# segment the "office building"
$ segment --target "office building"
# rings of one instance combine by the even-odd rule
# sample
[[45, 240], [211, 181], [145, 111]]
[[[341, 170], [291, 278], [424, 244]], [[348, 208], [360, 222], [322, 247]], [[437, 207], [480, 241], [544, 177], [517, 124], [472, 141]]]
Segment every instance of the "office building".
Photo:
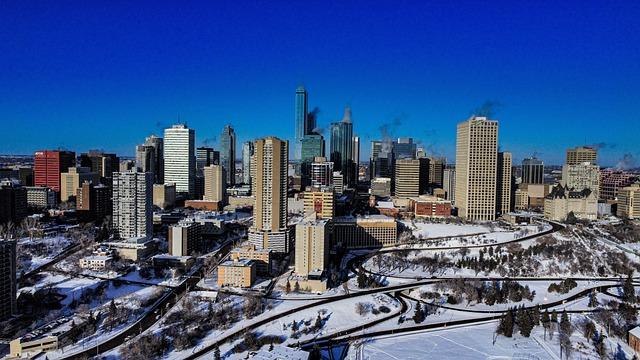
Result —
[[17, 313], [17, 305], [16, 301], [17, 295], [16, 266], [17, 268], [16, 257], [16, 241], [10, 240], [0, 239], [0, 322], [8, 319], [13, 315]]
[[597, 151], [594, 147], [582, 146], [574, 148], [567, 149], [566, 154], [566, 165], [576, 165], [584, 163], [597, 164]]
[[352, 158], [354, 169], [355, 169], [354, 180], [357, 183], [359, 179], [360, 159], [360, 137], [358, 136], [353, 136], [352, 147]]
[[229, 125], [225, 125], [220, 136], [220, 165], [222, 165], [225, 171], [226, 179], [226, 186], [233, 186], [235, 183], [235, 170], [236, 148], [236, 135], [234, 129]]
[[311, 187], [318, 187], [329, 186], [333, 185], [333, 163], [327, 161], [325, 157], [316, 157], [310, 165], [310, 183]]
[[224, 204], [226, 203], [225, 170], [221, 165], [212, 165], [204, 168], [204, 195], [203, 200]]
[[106, 216], [111, 214], [112, 209], [111, 196], [111, 189], [103, 184], [95, 184], [88, 181], [84, 181], [77, 190], [76, 208], [79, 216], [87, 220], [95, 220], [97, 224], [102, 223]]
[[444, 170], [446, 166], [446, 158], [437, 158], [431, 157], [433, 158], [429, 158], [429, 183], [431, 188], [443, 188], [443, 182]]
[[370, 193], [372, 195], [383, 198], [390, 197], [391, 195], [391, 178], [378, 177], [371, 180]]
[[421, 195], [418, 197], [411, 198], [409, 207], [414, 213], [415, 217], [434, 218], [442, 218], [451, 216], [451, 212], [452, 206], [451, 201], [428, 195]]
[[275, 252], [286, 253], [290, 252], [289, 235], [287, 229], [287, 179], [288, 157], [288, 142], [274, 137], [255, 140], [254, 157], [255, 171], [254, 192], [255, 200], [253, 214], [253, 224], [249, 230], [249, 241], [259, 249], [270, 249]]
[[93, 172], [87, 167], [70, 167], [67, 171], [61, 174], [61, 188], [60, 192], [61, 202], [74, 201], [77, 197], [77, 192], [81, 184], [86, 181], [98, 185], [100, 182], [100, 177], [98, 173]]
[[605, 169], [600, 172], [601, 179], [600, 182], [600, 189], [599, 194], [601, 199], [608, 200], [614, 200], [617, 198], [619, 191], [623, 188], [631, 185], [638, 179], [638, 175], [622, 171], [611, 169]]
[[496, 198], [496, 210], [499, 215], [509, 213], [512, 209], [512, 154], [508, 152], [499, 152], [497, 160]]
[[252, 181], [251, 180], [251, 158], [253, 157], [254, 149], [254, 143], [251, 141], [247, 141], [243, 143], [242, 154], [242, 165], [243, 183], [246, 184], [251, 185]]
[[58, 198], [58, 194], [48, 187], [34, 186], [32, 187], [24, 187], [26, 191], [27, 200], [27, 204], [28, 208], [37, 209], [47, 209], [55, 207], [58, 203], [57, 198]]
[[168, 246], [169, 254], [173, 256], [189, 256], [195, 253], [201, 253], [206, 250], [202, 235], [202, 227], [199, 223], [188, 220], [183, 220], [176, 224], [169, 227], [168, 232]]
[[153, 184], [153, 205], [163, 209], [169, 208], [174, 206], [176, 201], [176, 188], [175, 184]]
[[[149, 168], [140, 168], [139, 171], [145, 172], [149, 172], [153, 173], [154, 184], [160, 184], [164, 183], [164, 143], [163, 138], [153, 135], [151, 135], [145, 139], [143, 146], [153, 148], [152, 156], [149, 160], [150, 163], [144, 164]], [[138, 166], [142, 165], [138, 163]]]
[[350, 107], [346, 107], [343, 118], [340, 122], [332, 123], [330, 126], [331, 135], [330, 146], [330, 159], [334, 164], [334, 170], [342, 173], [345, 188], [351, 188], [355, 183], [355, 167], [353, 161], [353, 132], [352, 115]]
[[253, 260], [255, 262], [257, 274], [262, 275], [269, 275], [271, 272], [272, 255], [272, 251], [268, 249], [258, 249], [253, 245], [247, 245], [234, 248], [230, 253], [231, 260], [236, 261], [243, 259]]
[[113, 173], [120, 171], [120, 159], [116, 154], [110, 153], [105, 153], [99, 150], [91, 150], [86, 153], [82, 153], [80, 156], [80, 166], [90, 168], [90, 171], [98, 174], [104, 182], [111, 178]]
[[454, 167], [449, 167], [444, 169], [443, 174], [443, 188], [446, 194], [445, 198], [455, 205], [455, 189], [456, 171]]
[[420, 177], [420, 161], [416, 159], [411, 159], [408, 158], [404, 159], [400, 159], [396, 160], [395, 171], [395, 196], [401, 198], [417, 197], [419, 195]]
[[317, 188], [309, 187], [308, 190], [303, 193], [303, 205], [304, 213], [308, 215], [315, 213], [318, 219], [332, 219], [335, 214], [335, 198], [333, 190], [331, 187], [327, 187]]
[[498, 147], [498, 122], [484, 117], [475, 116], [457, 125], [456, 154], [456, 188], [455, 192], [458, 215], [465, 219], [477, 221], [488, 221], [495, 220], [496, 210], [497, 151]]
[[236, 261], [230, 260], [225, 261], [218, 266], [218, 270], [217, 283], [219, 287], [223, 287], [228, 286], [232, 287], [249, 288], [255, 282], [257, 271], [255, 260], [245, 259], [240, 259]]
[[195, 180], [196, 170], [195, 147], [195, 131], [189, 128], [184, 124], [178, 124], [164, 130], [164, 184], [175, 184], [177, 193], [182, 193], [192, 195], [195, 193]]
[[315, 118], [308, 113], [308, 95], [307, 91], [303, 86], [299, 86], [296, 90], [295, 97], [295, 128], [294, 151], [294, 160], [302, 160], [302, 140], [305, 135], [312, 133], [315, 127]]
[[325, 144], [323, 136], [318, 134], [309, 134], [304, 136], [301, 142], [301, 162], [300, 167], [303, 185], [309, 185], [311, 181], [310, 179], [311, 175], [311, 165], [316, 157], [324, 157], [325, 151]]
[[544, 184], [544, 165], [543, 161], [533, 157], [531, 158], [525, 158], [522, 162], [522, 184]]
[[618, 195], [618, 199], [617, 216], [621, 218], [630, 219], [640, 219], [640, 183], [636, 183], [629, 186], [623, 188], [619, 191]]
[[429, 190], [430, 186], [429, 182], [430, 164], [430, 159], [425, 157], [418, 157], [419, 165], [419, 194], [427, 194]]
[[0, 182], [0, 224], [4, 224], [8, 222], [19, 222], [27, 216], [27, 196], [26, 189], [14, 180], [4, 180]]
[[583, 162], [583, 163], [568, 165], [564, 165], [562, 171], [562, 179], [561, 184], [565, 185], [571, 190], [580, 191], [584, 189], [588, 189], [595, 193], [597, 199], [599, 197], [600, 185], [600, 170], [598, 166], [589, 162]]
[[334, 218], [333, 223], [333, 238], [335, 243], [339, 246], [350, 249], [392, 246], [397, 244], [397, 223], [395, 219], [384, 215], [371, 215], [360, 217], [347, 216]]
[[334, 171], [332, 175], [332, 181], [335, 193], [337, 194], [341, 194], [344, 192], [345, 188], [345, 182], [344, 177], [342, 173], [338, 171]]
[[47, 187], [56, 193], [60, 193], [61, 181], [61, 173], [65, 172], [69, 168], [76, 165], [75, 153], [70, 151], [44, 150], [35, 152], [34, 159], [34, 186]]
[[417, 145], [414, 143], [412, 138], [398, 138], [396, 142], [393, 143], [393, 152], [395, 160], [406, 159], [415, 159], [416, 155]]
[[153, 223], [152, 219], [153, 213], [152, 207], [153, 195], [153, 181], [151, 173], [131, 172], [113, 173], [113, 210], [112, 214], [113, 228], [116, 237], [124, 239], [144, 237], [153, 238]]
[[214, 165], [214, 149], [210, 147], [198, 147], [196, 150], [196, 169], [198, 174], [202, 173], [203, 169], [208, 166]]
[[295, 273], [300, 276], [308, 277], [311, 273], [322, 273], [328, 267], [330, 242], [330, 228], [328, 225], [328, 220], [319, 220], [312, 214], [296, 225], [295, 262]]

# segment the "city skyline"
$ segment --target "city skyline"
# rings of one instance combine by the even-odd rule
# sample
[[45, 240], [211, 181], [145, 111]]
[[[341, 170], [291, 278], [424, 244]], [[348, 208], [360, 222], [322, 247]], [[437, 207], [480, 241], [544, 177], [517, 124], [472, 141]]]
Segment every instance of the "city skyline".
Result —
[[[373, 9], [355, 5], [309, 6], [318, 19], [308, 23], [298, 19], [299, 12], [276, 3], [267, 12], [275, 16], [268, 21], [257, 8], [246, 7], [241, 15], [224, 18], [237, 10], [229, 4], [216, 9], [198, 4], [174, 17], [175, 8], [165, 5], [132, 21], [136, 10], [114, 6], [107, 9], [87, 4], [70, 8], [62, 4], [49, 8], [45, 18], [36, 4], [8, 4], [0, 16], [4, 29], [13, 34], [0, 47], [7, 56], [0, 60], [0, 74], [5, 85], [1, 91], [0, 119], [12, 125], [14, 135], [0, 145], [1, 154], [30, 154], [40, 149], [65, 148], [79, 153], [95, 148], [131, 157], [141, 138], [183, 121], [196, 130], [196, 146], [218, 144], [220, 129], [229, 122], [236, 130], [239, 143], [271, 135], [292, 141], [294, 137], [294, 91], [300, 83], [309, 91], [309, 109], [319, 108], [318, 125], [327, 137], [329, 124], [339, 120], [345, 104], [354, 110], [354, 132], [362, 141], [361, 161], [368, 160], [371, 140], [381, 140], [384, 131], [395, 138], [410, 136], [430, 152], [453, 159], [455, 150], [455, 127], [477, 109], [494, 112], [493, 118], [501, 122], [500, 146], [513, 152], [515, 164], [534, 154], [548, 165], [560, 165], [566, 148], [592, 144], [600, 147], [600, 166], [615, 166], [627, 155], [627, 165], [640, 155], [627, 128], [638, 121], [634, 105], [638, 95], [638, 33], [633, 19], [639, 8], [631, 3], [609, 8], [568, 3], [545, 9], [531, 7], [502, 10], [495, 6], [478, 7], [470, 3], [458, 9], [422, 4], [411, 10], [383, 6]], [[302, 29], [289, 40], [299, 48], [271, 42], [294, 25]], [[349, 57], [334, 69], [326, 66], [341, 49]], [[251, 29], [226, 32], [225, 25], [252, 22]], [[81, 136], [89, 121], [104, 137]], [[476, 16], [493, 20], [483, 23], [483, 34], [472, 32]], [[319, 22], [337, 24], [328, 34], [316, 28]], [[177, 27], [209, 41], [195, 43]], [[325, 35], [343, 36], [332, 43], [323, 40]], [[239, 40], [248, 45], [243, 49], [231, 51]], [[133, 24], [139, 21], [151, 28], [145, 32]], [[414, 13], [422, 14], [427, 21], [414, 22]], [[38, 19], [40, 25], [37, 30], [25, 26]], [[270, 124], [268, 131], [255, 125], [256, 121]], [[535, 15], [540, 26], [529, 24], [530, 17]], [[261, 65], [249, 59], [260, 53]], [[509, 26], [509, 34], [502, 34], [502, 26]], [[177, 58], [171, 53], [191, 55]], [[537, 131], [543, 136], [529, 136]], [[34, 125], [43, 131], [33, 132]]]

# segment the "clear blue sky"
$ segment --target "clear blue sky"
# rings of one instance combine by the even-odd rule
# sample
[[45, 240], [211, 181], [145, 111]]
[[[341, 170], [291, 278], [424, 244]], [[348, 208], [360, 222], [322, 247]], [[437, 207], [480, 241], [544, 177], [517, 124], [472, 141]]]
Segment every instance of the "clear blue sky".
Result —
[[488, 100], [499, 103], [494, 115], [500, 122], [500, 147], [513, 152], [517, 161], [535, 152], [548, 163], [561, 163], [566, 146], [602, 143], [601, 158], [603, 165], [614, 164], [628, 152], [640, 159], [640, 21], [640, 1], [454, 1], [347, 1], [343, 2], [209, 1], [55, 1], [0, 1], [0, 153], [30, 153], [39, 148], [63, 147], [81, 152], [94, 147], [127, 155], [147, 136], [180, 119], [196, 129], [197, 142], [217, 138], [224, 124], [232, 123], [241, 141], [268, 135], [292, 138], [294, 131], [294, 90], [302, 82], [310, 92], [310, 108], [320, 107], [319, 125], [340, 119], [345, 103], [353, 107], [354, 132], [362, 137], [363, 158], [369, 154], [369, 141], [380, 137], [380, 127], [387, 123], [393, 136], [413, 136], [432, 150], [452, 159], [455, 149], [455, 125]]

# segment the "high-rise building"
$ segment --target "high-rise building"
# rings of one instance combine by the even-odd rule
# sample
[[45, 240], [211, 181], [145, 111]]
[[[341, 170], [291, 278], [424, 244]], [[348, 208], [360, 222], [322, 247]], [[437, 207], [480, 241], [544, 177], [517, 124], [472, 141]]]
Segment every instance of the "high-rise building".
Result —
[[512, 210], [512, 154], [509, 152], [499, 152], [497, 160], [496, 195], [496, 210], [500, 215], [508, 213]]
[[429, 179], [430, 169], [430, 159], [426, 157], [419, 157], [418, 160], [420, 164], [419, 177], [419, 194], [427, 194], [430, 187]]
[[346, 107], [342, 121], [331, 124], [330, 159], [334, 164], [334, 170], [341, 172], [344, 179], [344, 187], [351, 187], [355, 182], [355, 170], [353, 162], [353, 132], [352, 115], [350, 107]]
[[620, 189], [631, 185], [638, 179], [638, 175], [623, 171], [609, 169], [601, 170], [600, 193], [600, 199], [613, 200], [617, 198]]
[[151, 173], [131, 172], [125, 172], [121, 173], [114, 173], [113, 180], [113, 228], [116, 236], [123, 239], [145, 237], [151, 238], [153, 235], [153, 182]]
[[60, 193], [61, 201], [64, 202], [77, 198], [77, 192], [82, 183], [86, 181], [98, 185], [100, 178], [99, 174], [95, 172], [91, 172], [90, 168], [86, 167], [70, 167], [67, 171], [61, 174], [61, 189]]
[[286, 253], [290, 251], [289, 240], [290, 242], [287, 226], [287, 179], [288, 157], [288, 142], [274, 137], [269, 137], [255, 140], [254, 155], [253, 159], [255, 164], [254, 193], [255, 199], [253, 217], [253, 224], [249, 231], [249, 241], [259, 249], [270, 249], [275, 252]]
[[16, 298], [17, 292], [16, 269], [16, 242], [13, 240], [8, 240], [0, 239], [0, 322], [9, 319], [12, 315], [17, 313], [17, 307]]
[[329, 240], [330, 232], [327, 220], [316, 220], [314, 216], [309, 216], [296, 225], [295, 262], [295, 271], [297, 275], [306, 277], [311, 273], [321, 273], [328, 267], [329, 255]]
[[195, 178], [196, 170], [195, 147], [195, 131], [189, 128], [184, 124], [178, 124], [164, 130], [164, 184], [176, 184], [176, 192], [193, 195], [195, 192]]
[[61, 173], [65, 172], [70, 167], [75, 166], [76, 161], [74, 152], [53, 150], [44, 150], [35, 152], [34, 161], [34, 185], [39, 186], [48, 187], [57, 193], [60, 192], [61, 182]]
[[353, 136], [352, 147], [352, 158], [354, 170], [354, 182], [357, 183], [359, 179], [360, 157], [360, 137], [358, 136]]
[[544, 165], [543, 161], [533, 157], [531, 158], [525, 158], [522, 162], [522, 184], [544, 184]]
[[597, 164], [597, 151], [595, 148], [586, 146], [582, 146], [574, 148], [567, 149], [566, 154], [566, 165], [576, 165], [581, 164], [587, 162], [593, 164]]
[[205, 250], [203, 242], [202, 231], [203, 226], [196, 222], [183, 220], [176, 224], [169, 227], [168, 232], [168, 246], [169, 254], [173, 256], [189, 256], [196, 252], [201, 252]]
[[333, 190], [331, 187], [325, 187], [315, 188], [311, 187], [303, 193], [303, 204], [304, 214], [309, 215], [315, 213], [318, 219], [332, 219], [335, 214], [335, 198]]
[[253, 155], [254, 151], [254, 143], [251, 141], [247, 141], [243, 142], [242, 155], [243, 184], [252, 184], [251, 177], [251, 159]]
[[395, 172], [395, 197], [405, 198], [416, 197], [419, 195], [420, 177], [420, 161], [416, 159], [404, 158], [406, 159], [400, 159], [396, 161]]
[[443, 179], [444, 169], [446, 165], [446, 158], [439, 158], [431, 157], [429, 163], [429, 183], [432, 188], [443, 188]]
[[154, 171], [152, 171], [155, 184], [160, 184], [164, 183], [164, 145], [163, 138], [152, 135], [145, 139], [144, 145], [153, 147], [154, 151], [153, 150], [154, 158], [153, 157], [154, 166], [153, 167]]
[[112, 209], [111, 190], [110, 188], [102, 184], [95, 184], [85, 180], [78, 189], [77, 192], [76, 208], [80, 215], [86, 215], [85, 218], [90, 219], [94, 219], [98, 225], [104, 220], [107, 215], [111, 214]]
[[112, 174], [119, 171], [120, 167], [120, 159], [116, 154], [110, 153], [105, 153], [99, 150], [91, 150], [86, 153], [82, 153], [80, 156], [80, 166], [90, 168], [92, 173], [93, 172], [97, 173], [103, 180], [112, 178]]
[[220, 165], [222, 165], [225, 171], [226, 177], [226, 182], [228, 186], [233, 186], [235, 183], [235, 169], [236, 147], [236, 135], [234, 129], [229, 125], [225, 125], [220, 136]]
[[311, 187], [318, 187], [329, 186], [333, 185], [333, 163], [327, 161], [325, 157], [316, 157], [313, 162], [310, 166], [310, 183]]
[[[156, 181], [158, 170], [159, 172], [157, 161], [156, 147], [151, 145], [144, 144], [136, 146], [136, 170], [142, 172], [149, 172], [153, 174], [154, 182]], [[128, 171], [121, 168], [121, 172]]]
[[443, 188], [446, 193], [446, 199], [450, 201], [453, 204], [455, 204], [455, 191], [456, 171], [454, 167], [449, 167], [444, 169], [443, 178]]
[[0, 224], [4, 224], [8, 222], [18, 222], [25, 218], [27, 214], [27, 194], [26, 189], [19, 184], [14, 180], [4, 180], [0, 182]]
[[196, 165], [197, 173], [202, 173], [203, 169], [208, 166], [214, 165], [213, 158], [214, 153], [214, 149], [210, 147], [198, 147], [196, 150]]
[[565, 185], [570, 191], [581, 191], [585, 189], [588, 189], [595, 194], [596, 198], [599, 198], [600, 184], [600, 171], [599, 166], [589, 162], [582, 162], [584, 163], [569, 165], [564, 165], [562, 171], [562, 179], [561, 184]]
[[375, 196], [385, 198], [391, 196], [391, 178], [378, 177], [371, 180], [370, 194]]
[[175, 206], [176, 196], [176, 188], [175, 184], [154, 184], [153, 189], [153, 205], [158, 207], [164, 209]]
[[631, 219], [640, 219], [640, 183], [636, 183], [629, 186], [623, 188], [619, 191], [618, 196], [618, 201], [617, 216], [622, 218]]
[[309, 134], [304, 136], [301, 142], [302, 143], [301, 168], [301, 173], [303, 185], [308, 185], [310, 182], [311, 163], [318, 157], [324, 157], [325, 149], [325, 144], [323, 136], [318, 134]]
[[307, 123], [309, 118], [308, 109], [308, 94], [306, 90], [303, 86], [299, 86], [296, 90], [295, 99], [295, 119], [294, 160], [302, 160], [302, 140], [306, 134], [309, 134], [314, 128], [308, 129], [312, 125]]
[[496, 208], [497, 151], [498, 147], [498, 122], [484, 117], [473, 116], [468, 120], [458, 124], [457, 128], [456, 151], [456, 188], [455, 193], [459, 216], [465, 219], [481, 221], [488, 221], [495, 220]]
[[377, 170], [376, 172], [377, 165], [377, 161], [380, 153], [382, 149], [383, 145], [382, 141], [377, 140], [373, 140], [372, 142], [371, 140], [371, 151], [369, 165], [369, 176], [371, 180], [377, 176]]
[[225, 198], [226, 194], [225, 181], [225, 172], [224, 168], [220, 165], [211, 165], [204, 168], [204, 196], [203, 200], [213, 202], [226, 203]]
[[338, 194], [342, 194], [345, 190], [345, 186], [344, 177], [342, 173], [338, 171], [334, 171], [332, 175], [332, 182], [334, 187], [334, 191]]
[[398, 138], [396, 142], [393, 143], [393, 151], [395, 160], [404, 159], [416, 159], [416, 144], [414, 143], [412, 138]]

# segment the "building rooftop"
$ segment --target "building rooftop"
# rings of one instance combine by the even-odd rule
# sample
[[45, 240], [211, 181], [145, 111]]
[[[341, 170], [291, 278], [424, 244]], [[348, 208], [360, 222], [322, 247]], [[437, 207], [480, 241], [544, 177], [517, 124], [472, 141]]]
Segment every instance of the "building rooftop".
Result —
[[238, 259], [237, 261], [229, 260], [227, 260], [221, 263], [220, 266], [235, 267], [243, 267], [250, 266], [253, 262], [254, 264], [254, 260], [250, 259]]

